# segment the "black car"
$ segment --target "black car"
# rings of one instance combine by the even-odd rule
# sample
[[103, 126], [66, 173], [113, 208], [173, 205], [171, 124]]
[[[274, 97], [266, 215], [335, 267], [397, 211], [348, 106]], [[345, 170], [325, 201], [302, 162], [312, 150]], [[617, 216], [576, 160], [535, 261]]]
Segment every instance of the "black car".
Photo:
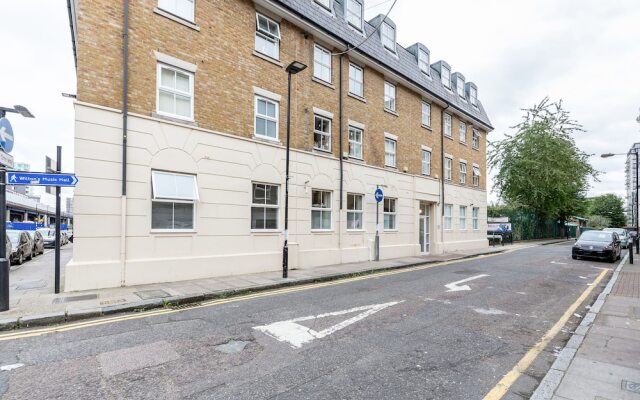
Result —
[[11, 230], [7, 230], [6, 233], [11, 242], [12, 246], [12, 252], [10, 258], [10, 262], [15, 264], [20, 265], [26, 260], [29, 260], [33, 258], [33, 243], [30, 238], [30, 237], [25, 231]]
[[621, 258], [621, 240], [616, 232], [594, 231], [588, 231], [583, 233], [573, 246], [572, 251], [572, 258], [577, 259], [581, 257], [590, 258], [595, 258], [614, 262]]

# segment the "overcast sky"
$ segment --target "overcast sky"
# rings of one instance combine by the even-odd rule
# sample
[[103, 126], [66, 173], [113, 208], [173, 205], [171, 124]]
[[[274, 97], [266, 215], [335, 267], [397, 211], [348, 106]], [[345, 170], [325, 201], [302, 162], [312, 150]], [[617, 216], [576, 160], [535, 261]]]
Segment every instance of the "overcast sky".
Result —
[[[445, 1], [399, 0], [390, 16], [398, 26], [398, 42], [406, 47], [420, 40], [431, 50], [432, 62], [442, 59], [479, 86], [479, 95], [495, 127], [488, 139], [497, 140], [521, 119], [521, 108], [531, 106], [547, 96], [554, 100], [563, 99], [565, 107], [588, 131], [576, 137], [578, 145], [586, 152], [598, 155], [605, 152], [626, 153], [634, 141], [640, 141], [640, 126], [635, 122], [640, 104], [640, 4], [639, 0], [538, 0], [520, 1], [498, 0], [449, 0]], [[36, 120], [10, 115], [16, 139], [13, 155], [17, 161], [29, 162], [36, 171], [44, 169], [44, 154], [54, 156], [56, 145], [63, 145], [63, 171], [73, 171], [73, 100], [61, 97], [62, 92], [75, 93], [75, 74], [65, 0], [3, 0], [0, 30], [2, 45], [0, 101], [1, 106], [26, 105], [36, 116]], [[591, 191], [592, 195], [610, 192], [624, 195], [624, 157], [605, 159], [595, 156], [591, 161], [597, 169], [606, 173]], [[393, 0], [365, 0], [367, 17], [386, 12]]]

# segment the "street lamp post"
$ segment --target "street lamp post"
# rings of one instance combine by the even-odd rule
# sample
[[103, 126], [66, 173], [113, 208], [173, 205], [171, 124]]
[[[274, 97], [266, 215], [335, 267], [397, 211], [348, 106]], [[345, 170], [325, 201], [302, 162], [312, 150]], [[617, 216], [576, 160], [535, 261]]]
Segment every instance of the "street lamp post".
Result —
[[283, 256], [282, 266], [283, 278], [284, 279], [288, 278], [288, 238], [289, 234], [288, 229], [288, 213], [289, 191], [290, 167], [290, 136], [291, 114], [291, 88], [292, 76], [302, 71], [308, 67], [306, 65], [298, 61], [294, 61], [286, 67], [286, 71], [288, 74], [288, 89], [287, 112], [286, 144], [286, 164], [285, 187], [285, 218]]
[[[0, 215], [2, 216], [0, 220], [0, 236], [1, 240], [0, 249], [0, 312], [9, 310], [9, 273], [10, 265], [6, 251], [6, 167], [0, 164]], [[17, 113], [26, 118], [34, 118], [34, 115], [24, 106], [17, 105], [12, 108], [0, 107], [0, 118], [4, 118], [7, 112], [12, 113]]]
[[[601, 155], [602, 158], [606, 158], [618, 155], [628, 155], [632, 153], [635, 155], [635, 167], [636, 171], [635, 176], [635, 206], [632, 199], [632, 216], [634, 216], [636, 231], [636, 235], [634, 240], [636, 245], [636, 254], [640, 254], [640, 218], [639, 213], [640, 203], [639, 180], [639, 175], [640, 171], [639, 164], [639, 149], [634, 147], [630, 152], [626, 154], [622, 153], [617, 154], [611, 153], [606, 153]], [[633, 241], [632, 246], [630, 251], [633, 251]]]

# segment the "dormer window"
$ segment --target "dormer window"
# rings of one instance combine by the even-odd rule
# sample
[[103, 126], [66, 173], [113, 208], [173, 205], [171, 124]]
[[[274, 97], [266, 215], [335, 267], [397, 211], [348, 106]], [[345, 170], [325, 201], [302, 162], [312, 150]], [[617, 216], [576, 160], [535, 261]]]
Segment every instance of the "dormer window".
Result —
[[464, 90], [465, 84], [464, 80], [462, 77], [458, 76], [457, 81], [457, 92], [460, 97], [465, 98], [465, 88]]
[[355, 28], [362, 31], [363, 27], [363, 8], [361, 3], [355, 0], [347, 0], [347, 4], [346, 17], [348, 23]]
[[477, 90], [475, 87], [471, 86], [470, 89], [470, 99], [471, 103], [473, 106], [477, 106]]
[[328, 11], [331, 11], [331, 4], [332, 0], [315, 0], [316, 3], [320, 5]]
[[429, 59], [429, 53], [423, 49], [419, 49], [418, 52], [418, 64], [421, 72], [422, 72], [427, 75], [430, 75], [429, 70], [430, 70]]
[[442, 64], [441, 69], [441, 79], [442, 83], [447, 89], [451, 89], [451, 72], [449, 68]]
[[395, 37], [395, 30], [392, 26], [387, 23], [383, 23], [381, 26], [381, 40], [384, 47], [389, 50], [395, 53], [396, 42]]

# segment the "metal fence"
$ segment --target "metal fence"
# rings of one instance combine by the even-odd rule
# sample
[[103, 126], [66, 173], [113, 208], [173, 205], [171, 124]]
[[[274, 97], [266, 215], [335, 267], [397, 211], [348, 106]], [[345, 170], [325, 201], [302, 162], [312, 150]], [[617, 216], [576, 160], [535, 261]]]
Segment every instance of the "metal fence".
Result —
[[542, 239], [557, 238], [561, 236], [561, 226], [556, 219], [541, 220], [535, 214], [528, 210], [505, 208], [501, 207], [494, 210], [489, 210], [489, 217], [508, 217], [512, 226], [513, 236], [513, 240], [529, 240]]

